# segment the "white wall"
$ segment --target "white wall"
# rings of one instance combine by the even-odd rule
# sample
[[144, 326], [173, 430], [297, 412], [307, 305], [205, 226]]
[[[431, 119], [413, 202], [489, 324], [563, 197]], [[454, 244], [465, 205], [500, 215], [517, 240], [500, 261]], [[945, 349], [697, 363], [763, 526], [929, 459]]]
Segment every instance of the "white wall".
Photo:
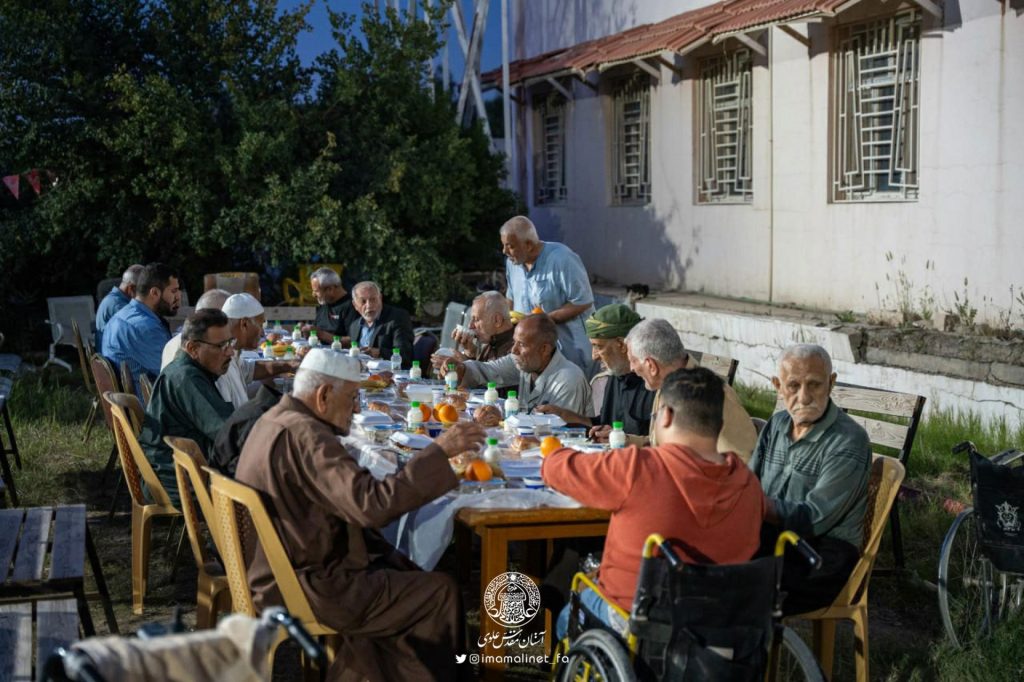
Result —
[[[546, 237], [564, 240], [580, 253], [592, 273], [619, 283], [638, 281], [660, 286], [840, 310], [870, 311], [895, 293], [887, 280], [903, 269], [916, 300], [929, 284], [939, 309], [950, 306], [967, 276], [969, 298], [990, 320], [1010, 303], [1009, 287], [1024, 288], [1024, 128], [1024, 10], [1009, 8], [1003, 17], [999, 2], [947, 0], [943, 26], [925, 12], [922, 42], [920, 196], [917, 202], [838, 204], [828, 202], [830, 25], [797, 26], [811, 41], [811, 50], [780, 30], [771, 30], [771, 59], [754, 62], [754, 204], [695, 206], [693, 196], [692, 58], [681, 60], [688, 76], [680, 79], [664, 67], [660, 84], [652, 91], [652, 201], [644, 207], [612, 207], [608, 183], [608, 125], [601, 98], [577, 83], [569, 120], [568, 161], [568, 203], [551, 207], [531, 206], [531, 214]], [[646, 2], [525, 0], [517, 4], [517, 56], [528, 56], [671, 16], [707, 2]], [[866, 0], [843, 17], [870, 16], [895, 4]], [[892, 252], [898, 263], [887, 263], [885, 253]], [[533, 151], [521, 155], [527, 165]], [[527, 192], [532, 203], [532, 177]]]

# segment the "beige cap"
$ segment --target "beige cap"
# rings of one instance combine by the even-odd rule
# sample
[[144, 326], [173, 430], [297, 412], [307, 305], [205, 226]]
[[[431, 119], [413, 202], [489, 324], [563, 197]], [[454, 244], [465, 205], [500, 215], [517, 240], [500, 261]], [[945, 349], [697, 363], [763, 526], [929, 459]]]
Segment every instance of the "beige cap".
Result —
[[254, 318], [264, 313], [264, 308], [257, 299], [248, 293], [240, 293], [229, 296], [226, 300], [221, 310], [229, 319], [237, 319]]
[[299, 368], [318, 372], [339, 379], [356, 382], [361, 381], [361, 366], [359, 360], [351, 357], [345, 352], [319, 348], [313, 348], [306, 355], [302, 361]]

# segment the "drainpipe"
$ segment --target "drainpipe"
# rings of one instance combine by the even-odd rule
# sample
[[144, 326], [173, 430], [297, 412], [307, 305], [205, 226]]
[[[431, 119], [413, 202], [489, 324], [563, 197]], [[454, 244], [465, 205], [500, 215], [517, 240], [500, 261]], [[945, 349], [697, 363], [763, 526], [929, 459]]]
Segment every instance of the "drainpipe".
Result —
[[767, 59], [769, 72], [769, 107], [768, 111], [769, 145], [769, 235], [768, 274], [769, 278], [768, 303], [774, 302], [774, 160], [774, 71], [773, 60], [774, 56], [773, 41], [774, 27], [768, 27], [768, 55]]

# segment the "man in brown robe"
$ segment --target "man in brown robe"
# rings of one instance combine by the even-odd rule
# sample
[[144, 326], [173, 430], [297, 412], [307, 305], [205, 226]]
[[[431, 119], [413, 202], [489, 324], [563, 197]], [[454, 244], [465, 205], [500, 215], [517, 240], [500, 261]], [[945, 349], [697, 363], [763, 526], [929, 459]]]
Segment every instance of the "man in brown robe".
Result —
[[[285, 396], [256, 423], [241, 453], [236, 478], [260, 491], [317, 619], [341, 633], [344, 642], [327, 676], [331, 680], [450, 680], [470, 672], [470, 666], [458, 666], [454, 655], [465, 651], [464, 615], [456, 583], [448, 575], [421, 571], [393, 549], [375, 529], [453, 489], [458, 484], [448, 458], [481, 445], [485, 429], [473, 423], [460, 423], [437, 438], [434, 444], [416, 454], [400, 472], [379, 482], [358, 465], [336, 438], [348, 433], [352, 415], [359, 410], [359, 361], [339, 352], [317, 349], [305, 357], [295, 377], [293, 394]], [[264, 553], [259, 549], [250, 565], [249, 580], [257, 609], [282, 602]]]

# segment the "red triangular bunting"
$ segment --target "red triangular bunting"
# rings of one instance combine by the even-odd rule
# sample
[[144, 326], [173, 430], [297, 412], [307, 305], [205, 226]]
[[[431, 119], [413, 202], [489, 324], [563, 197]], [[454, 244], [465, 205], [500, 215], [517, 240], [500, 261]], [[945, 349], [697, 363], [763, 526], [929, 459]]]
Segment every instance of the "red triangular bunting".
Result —
[[39, 195], [41, 190], [40, 177], [40, 173], [37, 169], [33, 169], [26, 174], [28, 182], [37, 195]]
[[16, 175], [11, 175], [3, 177], [3, 182], [17, 200], [19, 198], [20, 188], [20, 176]]

